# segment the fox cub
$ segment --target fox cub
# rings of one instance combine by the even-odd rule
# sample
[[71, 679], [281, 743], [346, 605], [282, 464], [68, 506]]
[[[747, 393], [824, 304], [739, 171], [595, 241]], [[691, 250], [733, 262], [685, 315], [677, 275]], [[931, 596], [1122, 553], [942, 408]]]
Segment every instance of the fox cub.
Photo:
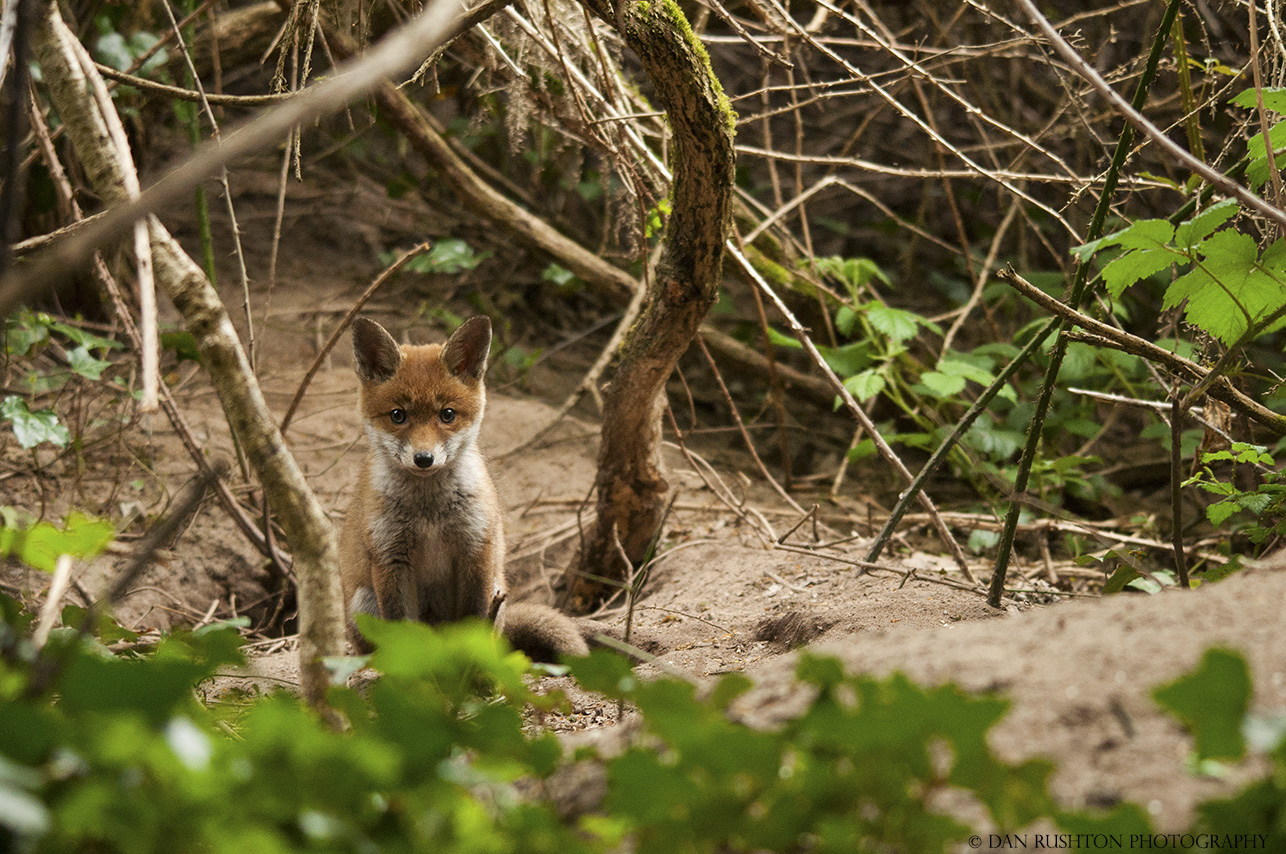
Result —
[[487, 317], [474, 317], [460, 326], [444, 345], [400, 346], [379, 323], [359, 317], [352, 328], [356, 370], [361, 382], [360, 405], [369, 451], [340, 536], [341, 575], [349, 638], [360, 651], [371, 649], [355, 625], [354, 614], [365, 613], [388, 619], [413, 619], [435, 624], [471, 617], [491, 619], [510, 643], [536, 660], [553, 661], [560, 655], [585, 655], [588, 648], [575, 623], [557, 611], [543, 605], [506, 603], [505, 550], [501, 506], [477, 441], [485, 406], [484, 376], [491, 342], [491, 323]]

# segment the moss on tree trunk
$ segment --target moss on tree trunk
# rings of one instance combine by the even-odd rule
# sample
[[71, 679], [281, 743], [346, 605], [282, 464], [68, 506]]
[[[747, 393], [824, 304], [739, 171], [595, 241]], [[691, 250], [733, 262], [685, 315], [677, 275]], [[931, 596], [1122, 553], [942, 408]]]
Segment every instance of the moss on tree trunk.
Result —
[[604, 419], [596, 482], [597, 520], [570, 575], [570, 608], [583, 611], [615, 589], [611, 581], [624, 582], [628, 567], [620, 552], [638, 566], [660, 525], [668, 489], [660, 454], [661, 426], [666, 381], [717, 297], [726, 235], [730, 221], [734, 171], [733, 141], [735, 118], [703, 48], [674, 0], [623, 2], [616, 6], [602, 0], [583, 0], [592, 12], [616, 27], [643, 66], [668, 117], [673, 135], [672, 213], [665, 232], [663, 251], [640, 318], [623, 343], [618, 368], [604, 397]]

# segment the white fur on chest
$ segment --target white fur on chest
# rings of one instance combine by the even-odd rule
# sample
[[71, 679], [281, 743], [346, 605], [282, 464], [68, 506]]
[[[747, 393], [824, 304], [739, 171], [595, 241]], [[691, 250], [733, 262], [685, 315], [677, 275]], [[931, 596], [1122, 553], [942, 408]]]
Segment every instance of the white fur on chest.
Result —
[[458, 560], [467, 559], [491, 538], [493, 490], [485, 462], [475, 449], [469, 448], [447, 469], [428, 477], [411, 474], [381, 454], [374, 454], [369, 472], [372, 486], [384, 504], [386, 512], [374, 516], [370, 531], [372, 543], [378, 551], [397, 556], [413, 567], [417, 576], [429, 584], [449, 578]]

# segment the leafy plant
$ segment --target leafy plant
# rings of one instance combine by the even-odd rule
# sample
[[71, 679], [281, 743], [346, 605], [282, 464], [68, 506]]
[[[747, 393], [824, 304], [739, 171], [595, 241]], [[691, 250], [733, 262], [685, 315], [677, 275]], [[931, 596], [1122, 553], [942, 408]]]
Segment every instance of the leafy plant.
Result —
[[1083, 261], [1104, 248], [1116, 246], [1125, 250], [1102, 268], [1105, 287], [1114, 298], [1119, 298], [1125, 289], [1173, 265], [1188, 271], [1174, 279], [1166, 289], [1162, 306], [1168, 309], [1183, 305], [1186, 319], [1226, 345], [1280, 328], [1286, 321], [1281, 314], [1286, 306], [1286, 242], [1278, 239], [1261, 252], [1252, 237], [1226, 224], [1239, 210], [1234, 200], [1224, 200], [1175, 227], [1165, 220], [1155, 219], [1140, 220], [1126, 228], [1074, 250]]
[[59, 421], [55, 412], [51, 410], [43, 410], [31, 411], [24, 399], [15, 395], [9, 395], [0, 402], [0, 415], [12, 424], [14, 434], [22, 448], [30, 449], [46, 442], [65, 449], [71, 442], [71, 436], [67, 427]]
[[[1229, 449], [1202, 454], [1200, 471], [1184, 482], [1184, 486], [1194, 485], [1220, 499], [1206, 507], [1207, 519], [1217, 527], [1228, 527], [1245, 536], [1256, 546], [1262, 546], [1271, 536], [1286, 536], [1286, 478], [1276, 469], [1274, 459], [1264, 446], [1233, 442]], [[1259, 472], [1255, 489], [1243, 490], [1237, 487], [1232, 478], [1226, 481], [1218, 479], [1211, 466], [1221, 462], [1241, 466], [1258, 466]]]
[[89, 517], [75, 511], [69, 514], [60, 528], [48, 522], [25, 522], [12, 507], [0, 507], [0, 556], [14, 556], [28, 565], [52, 573], [59, 555], [68, 554], [78, 558], [89, 558], [100, 554], [114, 538], [115, 530], [110, 522]]
[[[489, 251], [477, 252], [465, 241], [455, 237], [438, 241], [425, 253], [416, 256], [406, 263], [405, 269], [412, 272], [431, 274], [454, 274], [472, 270], [493, 254]], [[394, 252], [380, 253], [380, 262], [386, 265], [393, 263], [400, 253]]]
[[786, 850], [844, 851], [865, 850], [932, 851], [969, 836], [969, 826], [929, 806], [936, 792], [957, 788], [976, 796], [1000, 828], [1019, 827], [1051, 808], [1044, 782], [1052, 767], [1038, 760], [1010, 766], [995, 759], [986, 744], [986, 730], [1004, 713], [1008, 703], [996, 697], [968, 697], [953, 686], [924, 690], [899, 675], [884, 680], [847, 675], [835, 659], [805, 655], [798, 666], [797, 677], [815, 696], [806, 712], [775, 730], [755, 730], [729, 720], [729, 705], [751, 685], [739, 674], [722, 677], [701, 700], [693, 685], [674, 679], [639, 681], [620, 658], [601, 652], [571, 664], [572, 672], [585, 686], [635, 703], [654, 742], [645, 740], [608, 762], [608, 813], [632, 827], [639, 852]]

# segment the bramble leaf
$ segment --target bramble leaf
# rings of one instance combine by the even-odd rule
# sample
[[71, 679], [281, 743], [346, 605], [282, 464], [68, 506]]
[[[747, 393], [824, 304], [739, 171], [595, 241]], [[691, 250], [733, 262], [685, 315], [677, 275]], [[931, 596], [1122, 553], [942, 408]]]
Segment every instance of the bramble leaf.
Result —
[[1160, 219], [1146, 219], [1137, 221], [1130, 226], [1106, 238], [1103, 245], [1118, 245], [1125, 249], [1152, 249], [1165, 248], [1174, 236], [1174, 228], [1168, 221]]
[[890, 338], [894, 342], [900, 343], [914, 337], [923, 318], [912, 312], [890, 307], [885, 305], [875, 304], [866, 309], [868, 318], [874, 328]]
[[944, 399], [957, 395], [964, 389], [966, 382], [965, 377], [952, 375], [936, 371], [929, 371], [921, 375], [920, 382], [930, 395], [939, 399]]
[[1280, 240], [1264, 252], [1263, 259], [1259, 257], [1255, 241], [1248, 235], [1229, 230], [1216, 233], [1196, 247], [1205, 260], [1172, 283], [1163, 300], [1164, 307], [1171, 308], [1186, 300], [1185, 318], [1226, 344], [1233, 344], [1254, 323], [1280, 308], [1286, 301], [1286, 287], [1282, 282], [1283, 273], [1280, 263], [1283, 257], [1283, 245]]
[[1108, 292], [1115, 298], [1119, 298], [1126, 288], [1161, 271], [1173, 263], [1186, 263], [1187, 258], [1180, 254], [1164, 248], [1149, 250], [1136, 250], [1127, 252], [1108, 263], [1101, 272]]
[[860, 402], [865, 402], [884, 390], [886, 380], [877, 368], [869, 368], [847, 378], [844, 382], [845, 388]]
[[[1263, 88], [1261, 91], [1265, 108], [1286, 116], [1286, 88]], [[1230, 103], [1250, 109], [1257, 109], [1256, 89], [1252, 87], [1239, 93], [1230, 99]]]
[[1175, 231], [1174, 245], [1183, 249], [1188, 249], [1204, 240], [1219, 227], [1240, 210], [1236, 199], [1226, 199], [1208, 207], [1194, 217], [1181, 223]]

